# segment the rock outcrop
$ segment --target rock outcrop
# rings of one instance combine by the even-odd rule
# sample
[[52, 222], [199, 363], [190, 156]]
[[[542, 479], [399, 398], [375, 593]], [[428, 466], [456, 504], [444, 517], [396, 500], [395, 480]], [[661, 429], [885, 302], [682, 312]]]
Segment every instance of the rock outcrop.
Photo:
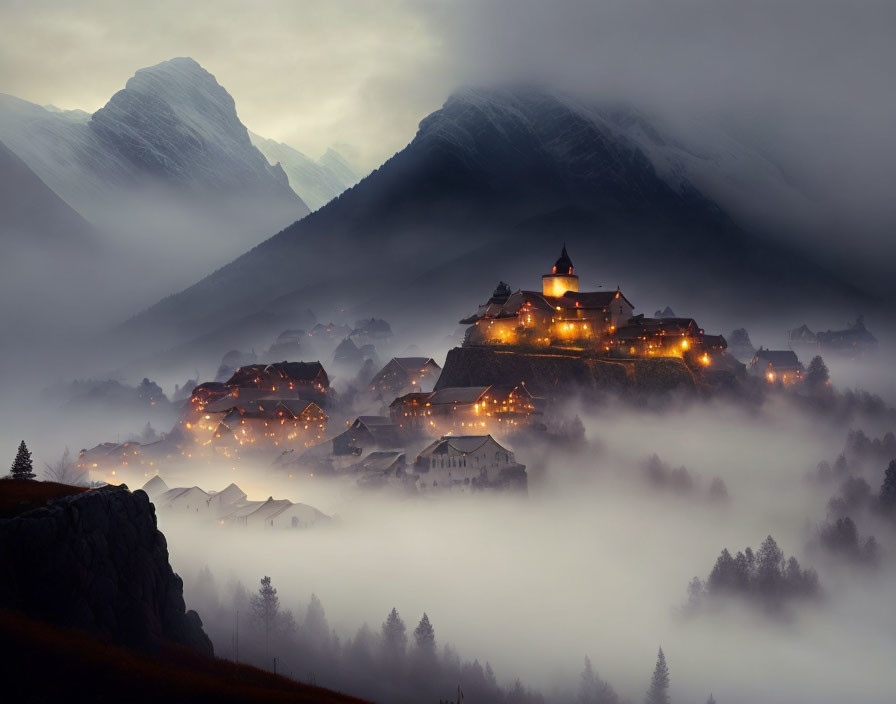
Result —
[[638, 359], [605, 359], [568, 355], [503, 351], [484, 347], [460, 347], [449, 351], [442, 373], [435, 388], [462, 386], [515, 385], [523, 382], [536, 395], [556, 399], [562, 396], [580, 395], [587, 399], [603, 392], [634, 394], [662, 393], [681, 390], [691, 391], [698, 387], [694, 375], [682, 359], [674, 358]]
[[3, 577], [0, 581], [0, 608], [8, 608], [54, 624], [81, 629], [126, 646], [152, 650], [166, 642], [183, 645], [210, 656], [214, 650], [196, 611], [185, 611], [181, 579], [169, 565], [166, 539], [157, 527], [154, 509], [144, 491], [130, 492], [125, 485], [105, 487], [53, 500], [46, 505], [0, 522], [0, 562], [3, 566]]

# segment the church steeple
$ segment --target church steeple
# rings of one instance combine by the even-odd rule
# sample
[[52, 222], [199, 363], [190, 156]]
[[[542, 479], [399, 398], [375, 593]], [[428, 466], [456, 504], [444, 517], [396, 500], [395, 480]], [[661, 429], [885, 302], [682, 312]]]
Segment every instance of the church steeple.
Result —
[[568, 291], [577, 292], [579, 289], [578, 276], [574, 274], [574, 268], [564, 243], [562, 249], [561, 254], [553, 266], [551, 274], [547, 274], [543, 275], [543, 295], [558, 297], [563, 295]]
[[572, 275], [574, 269], [573, 264], [567, 252], [566, 246], [564, 242], [562, 249], [561, 254], [554, 266], [552, 272], [553, 274]]

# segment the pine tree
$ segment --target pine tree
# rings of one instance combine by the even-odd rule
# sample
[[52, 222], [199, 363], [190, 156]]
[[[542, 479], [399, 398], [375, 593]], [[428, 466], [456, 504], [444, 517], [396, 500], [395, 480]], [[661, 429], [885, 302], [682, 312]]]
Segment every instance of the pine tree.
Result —
[[715, 700], [713, 695], [711, 693], [706, 703], [707, 704], [716, 704], [716, 700]]
[[813, 390], [819, 390], [827, 386], [830, 378], [828, 369], [821, 356], [816, 355], [811, 361], [807, 370], [806, 379], [807, 386]]
[[664, 654], [661, 646], [658, 651], [657, 662], [652, 678], [650, 687], [645, 698], [645, 704], [670, 704], [670, 697], [668, 692], [669, 686], [669, 672]]
[[264, 576], [260, 582], [261, 585], [257, 594], [253, 595], [250, 603], [253, 615], [265, 634], [265, 650], [267, 655], [269, 637], [276, 624], [279, 611], [279, 600], [276, 589], [272, 586], [270, 576]]
[[19, 445], [18, 450], [11, 468], [11, 475], [13, 479], [27, 480], [34, 479], [35, 475], [33, 472], [33, 464], [31, 454], [23, 439]]
[[596, 678], [590, 658], [586, 656], [584, 660], [584, 669], [581, 675], [581, 679], [578, 698], [578, 704], [591, 704], [596, 700], [597, 683]]
[[881, 509], [888, 515], [896, 517], [896, 458], [889, 463], [885, 473], [885, 478], [880, 490], [879, 501]]
[[317, 595], [312, 593], [303, 624], [303, 629], [307, 638], [312, 646], [317, 649], [324, 649], [328, 644], [330, 633], [330, 629], [323, 606]]
[[429, 657], [434, 657], [436, 648], [434, 628], [425, 612], [414, 632], [414, 636], [416, 645], [420, 653]]
[[386, 652], [389, 656], [400, 657], [405, 654], [407, 639], [406, 627], [404, 622], [394, 607], [382, 625], [382, 630], [384, 645]]

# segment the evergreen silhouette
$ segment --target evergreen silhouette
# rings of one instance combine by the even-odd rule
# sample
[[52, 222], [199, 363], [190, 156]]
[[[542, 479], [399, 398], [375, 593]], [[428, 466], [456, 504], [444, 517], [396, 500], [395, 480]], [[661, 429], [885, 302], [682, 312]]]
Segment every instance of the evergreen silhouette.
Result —
[[267, 658], [269, 637], [275, 626], [279, 611], [279, 600], [276, 589], [272, 586], [270, 576], [265, 576], [260, 580], [261, 585], [257, 594], [253, 595], [250, 603], [253, 615], [258, 625], [260, 625], [265, 635], [265, 654]]
[[611, 686], [606, 682], [602, 680], [594, 670], [590, 659], [586, 656], [584, 660], [584, 669], [581, 675], [579, 690], [577, 698], [577, 704], [618, 704], [618, 696]]
[[707, 704], [716, 704], [716, 700], [715, 700], [713, 695], [711, 693], [706, 703]]
[[669, 686], [669, 672], [664, 654], [661, 646], [658, 651], [657, 661], [649, 689], [645, 698], [645, 704], [670, 704], [670, 697], [668, 692]]
[[436, 648], [434, 629], [425, 611], [423, 616], [414, 631], [414, 636], [416, 645], [421, 654], [434, 657]]
[[818, 390], [826, 386], [830, 380], [829, 371], [821, 356], [816, 355], [810, 362], [806, 376], [806, 382], [809, 388], [813, 390]]
[[404, 655], [406, 650], [407, 640], [406, 625], [399, 615], [396, 608], [393, 608], [386, 620], [382, 625], [383, 642], [387, 654], [392, 657], [400, 657]]
[[35, 475], [33, 472], [33, 464], [31, 454], [23, 439], [19, 445], [18, 450], [11, 468], [11, 475], [13, 479], [29, 480], [34, 479]]
[[322, 603], [316, 594], [312, 594], [307, 608], [303, 626], [306, 635], [315, 647], [321, 648], [327, 645], [330, 639], [330, 629]]
[[885, 472], [885, 477], [880, 492], [879, 501], [881, 509], [888, 515], [892, 516], [896, 516], [896, 459], [891, 460]]

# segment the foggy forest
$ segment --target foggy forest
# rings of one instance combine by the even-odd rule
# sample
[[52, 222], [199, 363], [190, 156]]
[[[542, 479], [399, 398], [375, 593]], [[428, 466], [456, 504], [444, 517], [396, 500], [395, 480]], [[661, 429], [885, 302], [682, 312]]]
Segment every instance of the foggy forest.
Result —
[[896, 59], [896, 10], [888, 3], [582, 2], [298, 2], [150, 4], [0, 2], [5, 38], [0, 47], [0, 446], [10, 470], [0, 469], [0, 673], [16, 701], [351, 702], [458, 704], [880, 703], [893, 701], [896, 561], [896, 323], [893, 98], [889, 68]]

